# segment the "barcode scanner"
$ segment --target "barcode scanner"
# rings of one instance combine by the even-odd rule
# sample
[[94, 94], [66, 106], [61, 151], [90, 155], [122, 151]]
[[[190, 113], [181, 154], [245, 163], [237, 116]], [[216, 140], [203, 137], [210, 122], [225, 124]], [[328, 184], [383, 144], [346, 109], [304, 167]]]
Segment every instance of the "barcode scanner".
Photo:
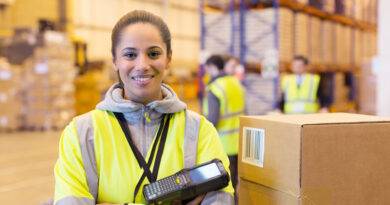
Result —
[[160, 204], [166, 202], [171, 202], [174, 200], [189, 201], [187, 200], [211, 191], [215, 191], [225, 187], [228, 185], [230, 178], [222, 163], [218, 158], [196, 166], [192, 168], [182, 170], [173, 175], [164, 178], [150, 184], [144, 185], [143, 192], [144, 196], [148, 204]]

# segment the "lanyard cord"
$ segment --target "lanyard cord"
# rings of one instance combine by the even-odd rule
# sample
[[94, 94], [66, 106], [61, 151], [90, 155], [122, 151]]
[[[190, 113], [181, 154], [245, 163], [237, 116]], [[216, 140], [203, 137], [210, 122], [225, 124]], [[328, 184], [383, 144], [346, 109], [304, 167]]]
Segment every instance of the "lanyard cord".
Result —
[[[135, 188], [133, 199], [133, 202], [135, 202], [136, 196], [139, 190], [142, 183], [146, 176], [150, 182], [155, 182], [157, 178], [163, 152], [169, 127], [169, 121], [171, 117], [171, 114], [166, 115], [164, 114], [158, 130], [157, 135], [152, 147], [152, 150], [147, 163], [142, 155], [135, 145], [131, 138], [131, 134], [124, 116], [123, 113], [119, 113], [113, 112], [118, 121], [125, 135], [131, 149], [136, 158], [139, 165], [144, 171]], [[154, 167], [152, 172], [150, 171], [150, 167], [152, 163], [157, 144], [159, 145], [155, 159]]]

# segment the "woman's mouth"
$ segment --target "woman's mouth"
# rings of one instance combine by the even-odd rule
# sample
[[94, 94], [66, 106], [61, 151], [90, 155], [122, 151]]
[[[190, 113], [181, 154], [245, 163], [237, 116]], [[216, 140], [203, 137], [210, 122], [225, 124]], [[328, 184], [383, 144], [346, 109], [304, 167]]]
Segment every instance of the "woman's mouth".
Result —
[[138, 75], [136, 76], [132, 76], [131, 79], [135, 81], [136, 84], [140, 86], [144, 86], [151, 82], [151, 81], [154, 77], [154, 75]]

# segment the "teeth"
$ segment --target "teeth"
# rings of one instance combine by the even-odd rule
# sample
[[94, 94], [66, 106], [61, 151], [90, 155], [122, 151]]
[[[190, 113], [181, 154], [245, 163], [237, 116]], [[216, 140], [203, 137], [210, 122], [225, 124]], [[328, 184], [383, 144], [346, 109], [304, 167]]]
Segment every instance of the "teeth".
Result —
[[140, 77], [133, 77], [133, 79], [137, 81], [144, 82], [152, 78], [151, 76], [149, 77], [150, 76], [147, 77], [144, 76]]

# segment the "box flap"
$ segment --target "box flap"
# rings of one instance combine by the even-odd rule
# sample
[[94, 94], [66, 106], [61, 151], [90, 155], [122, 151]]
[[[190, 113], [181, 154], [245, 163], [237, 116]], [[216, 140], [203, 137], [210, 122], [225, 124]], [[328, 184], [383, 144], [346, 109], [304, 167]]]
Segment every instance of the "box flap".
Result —
[[310, 114], [288, 115], [275, 115], [253, 116], [244, 116], [240, 118], [244, 119], [249, 118], [280, 122], [284, 123], [300, 125], [321, 124], [332, 124], [353, 123], [376, 122], [390, 122], [390, 118], [376, 116], [368, 115], [357, 114], [345, 113], [320, 113], [316, 114]]

